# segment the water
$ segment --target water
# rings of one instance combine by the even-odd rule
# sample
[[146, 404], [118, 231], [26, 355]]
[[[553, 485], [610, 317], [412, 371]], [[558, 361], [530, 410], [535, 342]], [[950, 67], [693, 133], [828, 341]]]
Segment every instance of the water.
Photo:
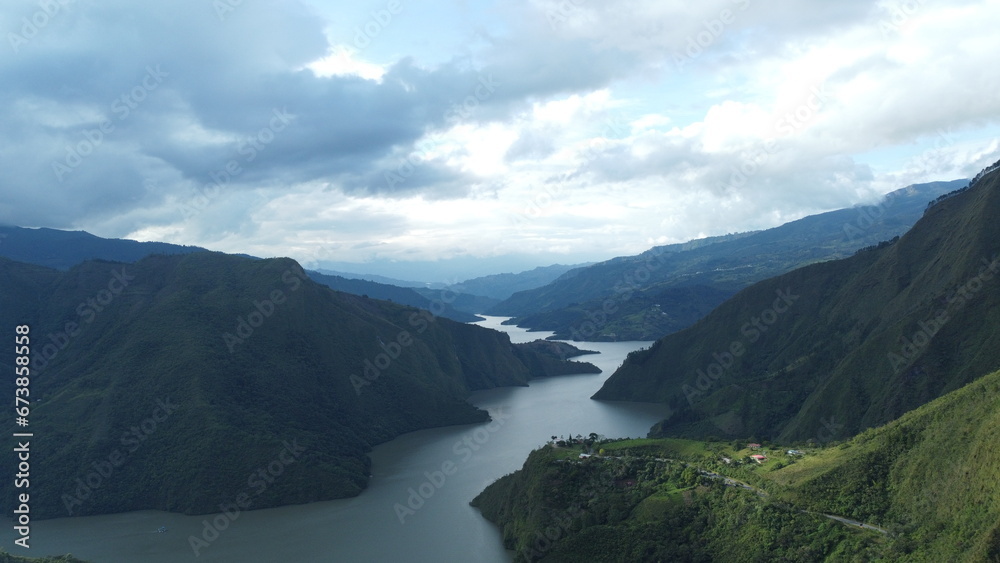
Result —
[[[71, 553], [94, 562], [263, 561], [340, 561], [351, 562], [422, 561], [509, 562], [512, 555], [503, 549], [499, 530], [467, 503], [496, 479], [521, 467], [528, 453], [556, 435], [599, 433], [611, 437], [644, 437], [650, 426], [662, 418], [665, 410], [660, 405], [598, 402], [588, 399], [631, 351], [649, 344], [642, 342], [618, 343], [579, 343], [579, 347], [602, 352], [577, 359], [597, 364], [604, 373], [555, 377], [532, 381], [530, 387], [506, 388], [474, 393], [470, 402], [491, 412], [493, 423], [424, 430], [404, 435], [372, 450], [373, 474], [369, 488], [356, 498], [240, 513], [231, 523], [219, 517], [227, 525], [196, 557], [188, 536], [202, 537], [206, 521], [216, 516], [188, 516], [152, 511], [32, 522], [31, 553], [13, 544], [14, 534], [10, 525], [3, 528], [0, 538], [8, 552], [35, 556]], [[500, 325], [502, 318], [492, 317], [478, 324], [507, 332], [514, 342], [524, 342], [551, 335]], [[161, 525], [169, 528], [165, 534], [155, 532]]]

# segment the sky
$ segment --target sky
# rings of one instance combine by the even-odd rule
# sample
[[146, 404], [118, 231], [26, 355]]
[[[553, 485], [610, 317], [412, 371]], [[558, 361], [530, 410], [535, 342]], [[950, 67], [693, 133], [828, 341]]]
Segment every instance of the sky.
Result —
[[598, 261], [700, 237], [767, 228], [815, 213], [876, 201], [880, 195], [914, 183], [970, 177], [1000, 157], [1000, 75], [995, 58], [1000, 49], [1000, 1], [638, 0], [373, 1], [289, 0], [177, 0], [143, 3], [121, 0], [18, 0], [0, 6], [0, 224], [90, 231], [98, 236], [163, 241], [260, 256], [291, 256], [306, 266], [442, 282], [545, 265]]

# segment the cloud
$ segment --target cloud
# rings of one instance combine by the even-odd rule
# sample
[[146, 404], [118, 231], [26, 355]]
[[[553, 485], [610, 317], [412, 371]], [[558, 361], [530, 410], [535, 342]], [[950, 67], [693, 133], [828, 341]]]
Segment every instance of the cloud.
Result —
[[1, 6], [0, 109], [0, 223], [89, 229], [103, 235], [155, 238], [242, 252], [279, 254], [283, 245], [309, 259], [399, 259], [559, 252], [596, 259], [643, 250], [651, 242], [763, 227], [808, 213], [846, 206], [912, 182], [973, 175], [994, 149], [1000, 111], [1000, 74], [988, 72], [1000, 42], [992, 28], [1000, 9], [989, 1], [812, 3], [715, 0], [696, 4], [642, 0], [613, 3], [552, 0], [443, 4], [402, 10], [380, 21], [381, 6], [348, 5], [331, 0], [224, 3], [187, 0], [141, 6], [121, 0], [75, 0], [48, 14], [35, 3], [8, 3]]

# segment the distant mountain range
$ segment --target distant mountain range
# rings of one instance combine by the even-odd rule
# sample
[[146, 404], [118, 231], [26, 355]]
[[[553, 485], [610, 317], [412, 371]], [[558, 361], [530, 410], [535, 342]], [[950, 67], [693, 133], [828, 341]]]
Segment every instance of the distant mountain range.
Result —
[[[503, 333], [434, 316], [428, 311], [336, 291], [312, 281], [297, 263], [289, 259], [254, 259], [209, 252], [149, 256], [132, 263], [91, 260], [61, 271], [0, 258], [0, 324], [13, 334], [16, 326], [27, 326], [32, 355], [30, 385], [31, 470], [45, 485], [46, 495], [32, 496], [32, 517], [45, 518], [151, 509], [190, 513], [212, 513], [245, 494], [253, 509], [355, 495], [365, 488], [371, 469], [366, 453], [371, 446], [420, 428], [485, 421], [489, 418], [464, 400], [471, 390], [525, 384], [530, 377], [597, 371], [593, 365], [564, 361], [573, 352], [544, 345], [513, 345]], [[15, 374], [14, 346], [0, 348], [0, 369]], [[4, 508], [11, 511], [16, 491], [13, 478], [0, 485]], [[17, 379], [6, 377], [0, 389], [13, 398]], [[17, 458], [7, 455], [0, 466], [12, 476]], [[262, 466], [272, 473], [259, 477]]]
[[570, 271], [588, 266], [591, 264], [565, 265], [556, 265], [540, 267], [520, 273], [504, 273], [486, 276], [467, 280], [450, 287], [453, 291], [489, 297], [498, 300], [505, 300], [515, 293], [542, 287], [554, 281]]
[[321, 274], [355, 280], [363, 280], [375, 282], [382, 284], [408, 288], [424, 288], [439, 289], [444, 288], [447, 284], [437, 283], [431, 283], [398, 279], [374, 274], [363, 274], [318, 268], [316, 271]]
[[354, 280], [366, 280], [406, 288], [411, 288], [429, 299], [446, 302], [458, 310], [473, 314], [485, 312], [517, 292], [541, 287], [557, 279], [567, 272], [591, 264], [569, 265], [556, 265], [538, 267], [528, 271], [517, 273], [503, 273], [470, 279], [453, 285], [407, 281], [371, 274], [358, 274], [321, 270], [317, 273]]
[[810, 265], [756, 284], [738, 293], [692, 327], [658, 340], [649, 350], [632, 353], [593, 398], [610, 400], [661, 401], [671, 405], [674, 415], [654, 429], [654, 435], [691, 436], [754, 436], [782, 441], [814, 438], [823, 433], [846, 437], [891, 420], [1000, 367], [1000, 233], [1000, 171], [993, 171], [970, 188], [938, 200], [908, 232], [898, 239], [859, 251], [849, 258]]
[[[209, 251], [203, 248], [155, 242], [140, 242], [124, 239], [109, 239], [98, 237], [83, 231], [64, 231], [52, 229], [29, 229], [17, 227], [0, 227], [0, 256], [19, 261], [61, 270], [66, 270], [86, 260], [95, 259], [131, 263], [154, 254], [170, 255]], [[435, 315], [463, 322], [474, 322], [482, 319], [473, 313], [483, 311], [495, 304], [497, 300], [465, 295], [447, 294], [448, 300], [437, 298], [427, 289], [428, 294], [423, 294], [412, 288], [347, 278], [310, 271], [309, 275], [313, 280], [339, 291], [381, 299], [434, 311]]]
[[109, 239], [98, 237], [84, 231], [66, 231], [46, 228], [32, 229], [10, 226], [0, 226], [0, 255], [15, 261], [35, 264], [59, 270], [66, 270], [86, 260], [97, 259], [121, 262], [134, 262], [153, 254], [186, 254], [196, 252], [205, 252], [206, 249], [194, 246], [184, 246], [158, 242], [141, 242], [124, 239]]
[[657, 247], [636, 256], [622, 257], [568, 272], [546, 286], [517, 293], [489, 310], [489, 314], [516, 317], [512, 322], [522, 327], [556, 332], [554, 338], [581, 340], [652, 340], [688, 327], [738, 291], [753, 283], [810, 264], [849, 256], [857, 250], [903, 234], [920, 218], [929, 201], [968, 184], [965, 180], [914, 185], [889, 194], [879, 205], [846, 209], [810, 216], [769, 230], [703, 239], [682, 244]]
[[[441, 290], [422, 289], [403, 287], [359, 279], [352, 279], [310, 271], [306, 272], [312, 280], [336, 290], [352, 294], [390, 301], [431, 311], [435, 315], [462, 322], [475, 322], [483, 319], [470, 311], [483, 310], [496, 301], [487, 299], [483, 302], [475, 296], [446, 294], [444, 299], [440, 297]], [[459, 305], [468, 305], [463, 309], [458, 309]], [[482, 308], [476, 308], [476, 304], [481, 304]]]

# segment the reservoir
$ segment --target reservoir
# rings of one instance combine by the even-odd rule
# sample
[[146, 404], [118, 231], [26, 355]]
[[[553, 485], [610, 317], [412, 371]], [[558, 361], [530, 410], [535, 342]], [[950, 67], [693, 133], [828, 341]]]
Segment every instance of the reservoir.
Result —
[[[10, 519], [0, 535], [5, 549], [13, 554], [34, 556], [71, 554], [95, 562], [141, 562], [148, 563], [261, 561], [428, 562], [454, 561], [494, 563], [511, 561], [512, 554], [503, 549], [499, 530], [468, 503], [494, 480], [520, 468], [529, 452], [556, 436], [596, 433], [609, 437], [641, 437], [665, 415], [665, 407], [651, 404], [595, 402], [589, 398], [632, 351], [651, 344], [644, 342], [586, 343], [574, 345], [601, 353], [575, 359], [596, 364], [604, 372], [533, 380], [528, 387], [503, 388], [473, 393], [469, 401], [491, 413], [492, 423], [423, 430], [407, 434], [375, 447], [371, 453], [373, 474], [368, 489], [355, 498], [270, 509], [242, 512], [195, 554], [188, 536], [202, 537], [206, 519], [212, 522], [214, 515], [189, 516], [153, 511], [32, 522], [30, 552], [13, 544], [14, 536]], [[490, 317], [478, 324], [506, 332], [514, 342], [526, 342], [551, 335], [499, 324], [504, 318]]]

